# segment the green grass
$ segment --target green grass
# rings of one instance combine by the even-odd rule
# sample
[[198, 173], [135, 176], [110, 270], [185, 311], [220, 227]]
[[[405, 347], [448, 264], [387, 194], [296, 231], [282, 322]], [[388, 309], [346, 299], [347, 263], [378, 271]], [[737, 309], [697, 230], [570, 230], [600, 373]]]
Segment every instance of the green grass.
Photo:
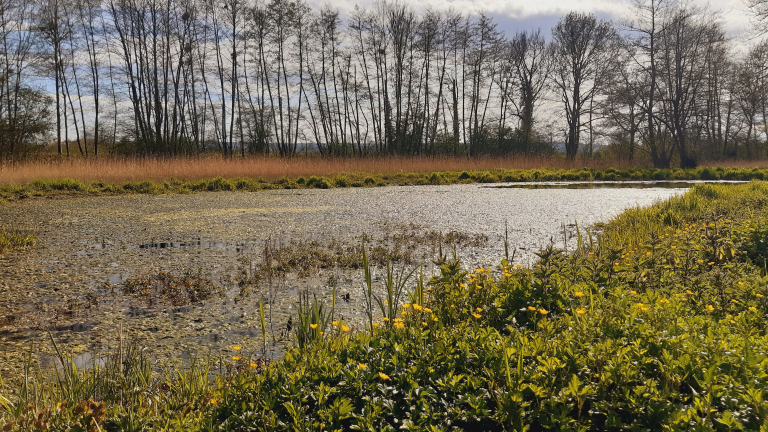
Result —
[[580, 169], [499, 169], [475, 171], [421, 172], [403, 172], [395, 174], [381, 175], [369, 173], [351, 173], [329, 177], [317, 176], [289, 178], [285, 177], [275, 180], [266, 180], [262, 178], [229, 178], [221, 177], [199, 180], [184, 181], [171, 178], [161, 182], [152, 180], [120, 183], [87, 182], [70, 179], [46, 180], [36, 180], [29, 183], [0, 185], [0, 201], [11, 201], [39, 197], [62, 196], [95, 196], [104, 195], [185, 193], [224, 191], [253, 191], [277, 189], [297, 189], [314, 188], [325, 189], [341, 187], [372, 187], [390, 185], [429, 185], [471, 183], [527, 182], [538, 181], [623, 181], [656, 180], [758, 180], [768, 178], [768, 169], [758, 168], [707, 168], [685, 169], [650, 169], [640, 168], [618, 169], [610, 168], [606, 169], [584, 168]]
[[[200, 359], [185, 367], [166, 367], [147, 376], [146, 354], [138, 349], [112, 356], [102, 368], [71, 372], [53, 378], [27, 373], [24, 386], [0, 391], [0, 429], [31, 430], [43, 425], [52, 430], [420, 430], [695, 431], [768, 430], [768, 289], [766, 269], [768, 224], [764, 199], [767, 184], [757, 182], [739, 186], [695, 186], [686, 196], [621, 215], [604, 226], [605, 237], [580, 236], [578, 248], [567, 253], [552, 247], [541, 250], [533, 268], [522, 268], [502, 259], [495, 267], [465, 270], [460, 262], [442, 259], [439, 273], [428, 280], [408, 276], [409, 270], [387, 272], [387, 301], [380, 301], [366, 285], [366, 312], [385, 307], [387, 321], [377, 312], [362, 329], [332, 319], [334, 308], [303, 297], [300, 344], [273, 363], [261, 361], [261, 346], [233, 347], [231, 357]], [[399, 281], [406, 281], [406, 296], [394, 297]]]
[[36, 240], [33, 234], [14, 231], [8, 231], [0, 230], [0, 253], [10, 249], [14, 249], [28, 247], [34, 245]]

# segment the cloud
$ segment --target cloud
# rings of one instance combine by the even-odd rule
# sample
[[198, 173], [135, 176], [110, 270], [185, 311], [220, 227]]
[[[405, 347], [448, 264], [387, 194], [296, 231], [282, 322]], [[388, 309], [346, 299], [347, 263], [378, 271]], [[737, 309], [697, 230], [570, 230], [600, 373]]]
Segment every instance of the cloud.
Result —
[[[461, 0], [420, 0], [416, 2], [405, 0], [419, 12], [429, 8], [440, 11], [451, 9], [464, 13], [473, 13], [484, 12], [492, 16], [499, 25], [499, 28], [509, 34], [521, 29], [542, 28], [546, 32], [556, 24], [560, 17], [572, 11], [591, 12], [601, 18], [617, 20], [633, 16], [633, 0]], [[752, 28], [749, 12], [743, 0], [719, 0], [713, 3], [703, 0], [692, 0], [692, 4], [704, 7], [708, 5], [711, 10], [720, 12], [727, 32], [732, 36], [750, 32]], [[364, 8], [372, 4], [374, 0], [336, 0], [330, 5], [340, 10], [343, 14], [347, 14], [357, 5]], [[317, 9], [328, 2], [324, 0], [309, 0], [310, 5]]]

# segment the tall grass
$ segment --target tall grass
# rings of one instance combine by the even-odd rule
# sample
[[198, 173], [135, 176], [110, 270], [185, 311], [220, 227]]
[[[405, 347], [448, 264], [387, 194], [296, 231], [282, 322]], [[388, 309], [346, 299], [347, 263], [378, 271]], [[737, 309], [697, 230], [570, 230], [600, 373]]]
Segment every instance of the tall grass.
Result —
[[710, 219], [708, 220], [758, 217], [768, 213], [768, 183], [753, 181], [745, 184], [735, 185], [701, 184], [696, 185], [685, 195], [674, 197], [650, 207], [634, 208], [625, 211], [604, 226], [603, 238], [608, 244], [615, 245], [637, 244], [651, 232], [659, 232], [666, 227], [675, 227], [698, 220]]
[[383, 175], [404, 172], [450, 171], [502, 169], [531, 169], [540, 168], [559, 169], [582, 168], [632, 168], [640, 165], [615, 160], [571, 161], [555, 158], [487, 157], [474, 158], [458, 157], [401, 157], [395, 156], [360, 158], [331, 158], [309, 157], [284, 158], [264, 157], [228, 158], [206, 156], [202, 157], [155, 157], [141, 158], [104, 157], [88, 159], [76, 158], [67, 160], [55, 159], [16, 163], [0, 164], [0, 184], [24, 183], [39, 179], [55, 179], [70, 178], [80, 181], [117, 183], [147, 180], [159, 181], [171, 178], [187, 181], [221, 176], [229, 178], [241, 177], [260, 178], [275, 180], [284, 177], [334, 176], [346, 173], [357, 173], [361, 172]]

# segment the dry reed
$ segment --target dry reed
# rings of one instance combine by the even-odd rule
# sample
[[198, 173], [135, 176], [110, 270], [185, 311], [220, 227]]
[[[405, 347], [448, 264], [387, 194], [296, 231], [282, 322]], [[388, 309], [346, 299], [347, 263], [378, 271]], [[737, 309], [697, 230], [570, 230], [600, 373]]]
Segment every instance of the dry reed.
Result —
[[626, 161], [608, 160], [586, 160], [568, 161], [558, 158], [483, 157], [477, 158], [455, 157], [394, 157], [338, 158], [303, 157], [289, 158], [264, 157], [228, 158], [207, 156], [203, 157], [176, 157], [118, 158], [114, 157], [53, 159], [0, 164], [0, 184], [23, 183], [38, 179], [54, 179], [69, 178], [81, 181], [93, 181], [111, 183], [144, 180], [162, 180], [173, 178], [186, 181], [217, 177], [233, 178], [240, 177], [260, 178], [271, 180], [287, 177], [328, 176], [353, 173], [368, 173], [383, 175], [407, 172], [429, 172], [502, 169], [525, 169], [548, 168], [555, 169], [578, 168], [628, 168], [640, 166]]

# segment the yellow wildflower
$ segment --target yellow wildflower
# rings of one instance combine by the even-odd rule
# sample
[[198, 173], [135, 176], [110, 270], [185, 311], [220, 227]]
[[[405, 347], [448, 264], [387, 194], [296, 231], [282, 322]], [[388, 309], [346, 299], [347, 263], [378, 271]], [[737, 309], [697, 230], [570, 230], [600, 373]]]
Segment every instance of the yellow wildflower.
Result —
[[251, 362], [249, 365], [251, 368], [254, 368], [258, 366], [258, 364], [256, 363]]
[[542, 308], [538, 309], [538, 312], [543, 315], [549, 314], [548, 313], [548, 311]]
[[472, 314], [474, 318], [479, 319], [481, 318], [481, 315], [476, 313], [474, 313]]
[[483, 311], [483, 309], [479, 307], [478, 307], [477, 306], [476, 311], [479, 313]]
[[433, 311], [429, 308], [426, 308], [426, 307], [422, 310], [426, 313], [430, 313]]
[[710, 304], [707, 304], [709, 305], [705, 305], [707, 306], [705, 307], [708, 312], [713, 312], [715, 308]]
[[753, 312], [756, 312], [757, 310], [757, 308], [753, 306], [749, 306], [751, 307], [748, 307], [748, 311], [749, 310]]
[[404, 327], [404, 323], [400, 322], [395, 322], [394, 324], [395, 328], [399, 329], [403, 329]]
[[238, 345], [234, 345], [236, 346], [233, 346], [233, 350], [236, 351], [238, 351], [242, 349], [242, 346]]
[[378, 323], [373, 323], [373, 327], [376, 328], [377, 328], [381, 325]]
[[347, 332], [351, 329], [347, 326], [342, 324], [340, 328], [342, 332]]
[[635, 295], [637, 294], [637, 292], [633, 290], [632, 291], [631, 289], [630, 294]]
[[413, 309], [419, 311], [420, 311], [424, 308], [421, 305], [417, 304], [413, 304]]
[[340, 321], [333, 321], [332, 324], [334, 326], [338, 326], [339, 322]]
[[381, 372], [378, 373], [380, 379], [385, 380], [389, 380], [390, 378], [389, 376]]
[[386, 322], [390, 320], [389, 319], [388, 317], [384, 317], [383, 320], [384, 321]]
[[242, 358], [239, 356], [234, 356], [233, 355], [232, 360], [237, 361], [238, 361]]
[[578, 291], [574, 293], [574, 296], [578, 298], [583, 297], [584, 295], [584, 293], [580, 291]]
[[364, 370], [367, 369], [367, 365], [362, 363], [360, 363], [359, 362], [358, 367], [360, 370]]
[[575, 311], [578, 315], [582, 315], [586, 313], [588, 311], [584, 308], [579, 308], [575, 309]]
[[210, 398], [209, 404], [214, 405], [214, 406], [218, 405], [218, 403], [217, 399], [213, 398], [211, 400]]
[[411, 307], [411, 304], [407, 303], [405, 303], [401, 306], [405, 309], [407, 309]]
[[316, 329], [318, 328], [318, 324], [310, 324], [310, 328], [312, 329]]
[[537, 310], [536, 307], [530, 306], [529, 306], [526, 308], [530, 311], [532, 311], [532, 312]]
[[686, 293], [689, 295], [694, 295], [694, 293], [690, 290], [686, 290]]

